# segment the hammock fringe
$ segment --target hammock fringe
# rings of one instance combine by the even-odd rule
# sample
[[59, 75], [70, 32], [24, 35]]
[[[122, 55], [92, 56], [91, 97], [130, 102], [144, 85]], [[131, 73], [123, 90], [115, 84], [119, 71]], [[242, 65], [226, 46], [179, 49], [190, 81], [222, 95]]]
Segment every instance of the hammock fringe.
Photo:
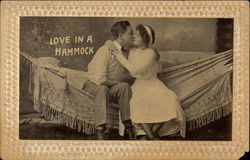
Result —
[[202, 116], [192, 120], [188, 120], [187, 123], [188, 127], [186, 128], [191, 131], [202, 127], [211, 123], [217, 120], [230, 114], [232, 110], [232, 103], [230, 102], [223, 106], [216, 109], [215, 110], [208, 113]]
[[63, 124], [72, 129], [76, 129], [78, 132], [82, 132], [88, 135], [94, 135], [95, 133], [95, 128], [94, 124], [89, 123], [81, 120], [79, 119], [75, 116], [69, 115], [71, 114], [64, 111], [58, 111], [50, 106], [40, 102], [39, 105], [37, 112], [39, 112], [44, 116], [46, 120], [57, 120], [61, 123], [59, 124]]

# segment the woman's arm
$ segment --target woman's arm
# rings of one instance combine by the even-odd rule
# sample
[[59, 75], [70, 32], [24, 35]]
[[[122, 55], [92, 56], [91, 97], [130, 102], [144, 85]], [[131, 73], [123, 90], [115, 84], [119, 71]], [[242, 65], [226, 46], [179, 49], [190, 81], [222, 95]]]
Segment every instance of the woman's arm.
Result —
[[140, 59], [134, 60], [138, 62], [132, 63], [125, 58], [122, 54], [119, 54], [115, 55], [117, 59], [124, 67], [128, 69], [128, 70], [133, 76], [143, 72], [144, 71], [150, 66], [154, 63], [155, 59], [155, 54], [150, 50], [146, 50], [148, 51], [144, 51], [149, 53], [141, 55]]
[[144, 51], [148, 53], [146, 53], [140, 56], [142, 57], [136, 57], [141, 59], [137, 60], [134, 60], [138, 62], [132, 63], [129, 61], [120, 53], [115, 54], [117, 60], [126, 68], [127, 68], [130, 73], [134, 76], [146, 70], [146, 69], [157, 61], [158, 61], [159, 57], [155, 53], [153, 50], [149, 49]]
[[115, 55], [116, 59], [130, 72], [133, 70], [132, 64], [121, 54], [119, 53]]

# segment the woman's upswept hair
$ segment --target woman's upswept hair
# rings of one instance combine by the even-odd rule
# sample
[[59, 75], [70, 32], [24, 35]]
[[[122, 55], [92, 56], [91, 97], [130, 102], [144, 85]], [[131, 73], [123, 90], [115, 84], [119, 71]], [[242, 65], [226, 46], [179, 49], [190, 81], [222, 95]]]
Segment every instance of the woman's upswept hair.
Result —
[[[148, 33], [144, 26], [144, 25], [141, 24], [137, 26], [136, 29], [137, 30], [138, 30], [142, 38], [144, 43], [148, 46], [150, 41], [150, 38]], [[155, 41], [155, 32], [149, 25], [148, 27], [150, 28], [152, 35], [152, 45]]]

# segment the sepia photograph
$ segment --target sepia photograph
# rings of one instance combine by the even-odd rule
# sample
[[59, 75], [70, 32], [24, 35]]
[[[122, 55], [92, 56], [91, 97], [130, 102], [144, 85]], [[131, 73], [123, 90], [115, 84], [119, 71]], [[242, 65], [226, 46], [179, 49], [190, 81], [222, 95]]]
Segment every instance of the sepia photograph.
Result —
[[142, 140], [171, 141], [175, 140], [196, 141], [232, 141], [233, 64], [234, 24], [234, 18], [176, 18], [156, 17], [152, 18], [144, 17], [48, 17], [22, 16], [19, 20], [20, 33], [19, 42], [20, 57], [19, 70], [19, 140]]
[[0, 157], [5, 160], [55, 160], [104, 160], [132, 160], [141, 159], [154, 160], [158, 159], [165, 160], [192, 160], [197, 159], [218, 160], [239, 159], [246, 156], [249, 149], [249, 2], [242, 1], [110, 1], [7, 1], [1, 2], [1, 13], [0, 104]]

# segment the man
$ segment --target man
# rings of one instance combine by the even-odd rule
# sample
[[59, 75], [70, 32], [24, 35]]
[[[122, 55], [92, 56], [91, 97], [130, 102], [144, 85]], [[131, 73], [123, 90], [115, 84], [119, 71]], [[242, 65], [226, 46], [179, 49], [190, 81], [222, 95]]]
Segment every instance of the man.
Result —
[[132, 29], [128, 21], [121, 21], [114, 24], [111, 28], [111, 33], [114, 40], [113, 41], [109, 40], [105, 42], [105, 44], [98, 49], [95, 55], [91, 61], [88, 66], [88, 81], [84, 83], [83, 89], [91, 93], [95, 96], [95, 100], [94, 104], [95, 110], [95, 124], [96, 126], [98, 139], [106, 139], [105, 130], [110, 127], [107, 123], [106, 110], [109, 99], [117, 99], [120, 111], [121, 119], [125, 127], [124, 135], [125, 139], [134, 139], [133, 127], [130, 118], [130, 107], [129, 105], [132, 94], [130, 86], [127, 82], [133, 79], [128, 73], [124, 67], [117, 61], [112, 52], [120, 52], [124, 54], [128, 54], [124, 50], [124, 48], [129, 47], [132, 42], [133, 38], [133, 34]]

